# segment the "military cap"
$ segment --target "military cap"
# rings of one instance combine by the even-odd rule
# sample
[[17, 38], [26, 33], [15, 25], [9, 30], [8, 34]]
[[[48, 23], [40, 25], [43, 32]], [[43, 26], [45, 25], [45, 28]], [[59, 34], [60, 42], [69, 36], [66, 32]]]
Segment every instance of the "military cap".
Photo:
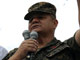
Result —
[[35, 14], [41, 13], [45, 13], [52, 14], [56, 19], [56, 7], [52, 4], [48, 2], [39, 2], [35, 4], [34, 4], [28, 9], [28, 13], [26, 14], [24, 18], [26, 20], [30, 20], [28, 19], [33, 18], [31, 17]]

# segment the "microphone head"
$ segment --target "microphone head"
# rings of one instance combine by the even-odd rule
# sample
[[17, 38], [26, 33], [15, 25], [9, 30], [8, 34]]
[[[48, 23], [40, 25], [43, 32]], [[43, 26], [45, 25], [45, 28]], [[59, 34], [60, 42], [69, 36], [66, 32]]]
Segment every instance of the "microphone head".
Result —
[[35, 41], [38, 37], [38, 33], [36, 31], [32, 31], [30, 34], [30, 38], [35, 39]]
[[24, 30], [22, 34], [25, 40], [29, 39], [30, 37], [30, 32], [28, 30]]

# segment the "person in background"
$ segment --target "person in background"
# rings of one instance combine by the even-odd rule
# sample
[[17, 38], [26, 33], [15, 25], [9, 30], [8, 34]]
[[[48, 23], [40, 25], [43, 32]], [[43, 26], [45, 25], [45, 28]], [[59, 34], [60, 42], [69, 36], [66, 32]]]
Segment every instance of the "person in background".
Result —
[[[65, 43], [67, 43], [73, 51], [74, 55], [75, 53], [75, 58], [76, 60], [80, 60], [80, 28], [79, 28], [74, 35], [74, 36], [66, 40]], [[80, 25], [80, 0], [77, 0], [78, 6], [78, 12], [79, 14], [78, 13], [79, 21], [79, 27]]]
[[28, 13], [25, 15], [24, 19], [29, 21], [29, 28], [30, 34], [34, 31], [36, 31], [38, 33], [38, 37], [34, 39], [32, 37], [23, 41], [19, 47], [20, 48], [16, 48], [8, 53], [8, 55], [2, 60], [73, 60], [75, 59], [74, 55], [67, 44], [64, 43], [59, 40], [58, 41], [54, 35], [58, 22], [58, 20], [56, 18], [56, 7], [52, 4], [48, 2], [39, 2], [33, 5], [28, 9]]
[[4, 48], [1, 46], [0, 47], [0, 60], [2, 60], [8, 53], [8, 51]]

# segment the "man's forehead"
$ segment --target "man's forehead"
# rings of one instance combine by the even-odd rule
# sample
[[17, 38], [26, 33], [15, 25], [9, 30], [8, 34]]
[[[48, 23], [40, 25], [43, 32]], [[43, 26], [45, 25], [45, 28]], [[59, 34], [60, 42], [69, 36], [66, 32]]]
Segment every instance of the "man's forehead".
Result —
[[46, 15], [51, 15], [48, 13], [37, 13], [32, 16], [38, 16], [43, 15], [41, 16]]
[[51, 14], [48, 13], [37, 13], [32, 16], [30, 17], [32, 18], [34, 17], [38, 17], [41, 16], [39, 17], [43, 16], [47, 16]]

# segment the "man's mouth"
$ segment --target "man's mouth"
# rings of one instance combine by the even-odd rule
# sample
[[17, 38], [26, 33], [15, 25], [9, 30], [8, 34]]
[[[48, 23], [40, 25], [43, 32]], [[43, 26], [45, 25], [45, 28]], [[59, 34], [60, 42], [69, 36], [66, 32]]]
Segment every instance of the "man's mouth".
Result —
[[40, 25], [33, 25], [31, 29], [35, 29], [40, 27]]

